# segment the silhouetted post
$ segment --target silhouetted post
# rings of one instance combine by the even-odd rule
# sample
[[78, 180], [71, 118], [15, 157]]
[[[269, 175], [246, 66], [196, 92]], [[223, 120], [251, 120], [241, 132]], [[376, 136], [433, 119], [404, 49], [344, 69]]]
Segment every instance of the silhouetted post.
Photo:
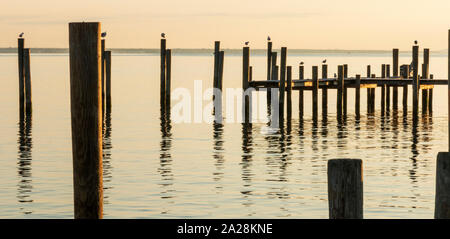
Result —
[[286, 47], [282, 47], [281, 50], [280, 69], [280, 86], [279, 105], [279, 115], [280, 129], [284, 123], [284, 105], [285, 91], [286, 71], [287, 50], [287, 48]]
[[31, 80], [30, 59], [30, 49], [28, 48], [24, 48], [23, 51], [23, 56], [24, 76], [24, 82], [25, 86], [24, 88], [25, 94], [25, 106], [26, 114], [29, 115], [32, 113], [32, 87]]
[[[371, 89], [369, 88], [367, 88], [367, 113], [370, 113], [370, 101]], [[371, 76], [371, 66], [369, 65], [367, 65], [367, 78], [370, 78]]]
[[[450, 29], [448, 32], [448, 79], [447, 77], [448, 83], [448, 112], [450, 112]], [[450, 153], [450, 117], [448, 117], [448, 135], [449, 151]]]
[[111, 110], [111, 98], [112, 100], [111, 93], [111, 51], [106, 51], [104, 52], [105, 72], [105, 83], [106, 105], [106, 109]]
[[100, 23], [69, 23], [70, 66], [71, 111], [72, 133], [74, 204], [75, 219], [96, 219], [102, 218], [103, 202], [102, 163], [102, 113], [101, 109], [102, 105], [101, 92], [101, 62]]
[[360, 117], [360, 77], [361, 79], [360, 75], [356, 75], [355, 85], [356, 83], [355, 90], [355, 111], [356, 119], [359, 119]]
[[290, 121], [292, 118], [292, 68], [291, 66], [287, 66], [287, 104], [287, 119]]
[[170, 114], [170, 109], [171, 85], [171, 49], [166, 49], [165, 54], [166, 73], [165, 80], [165, 105], [166, 113], [169, 114]]
[[[433, 109], [433, 89], [429, 89], [428, 96], [429, 102], [428, 100], [429, 107], [428, 105], [429, 114], [432, 115]], [[434, 78], [432, 73], [431, 75], [430, 73], [430, 79], [433, 79]]]
[[[371, 88], [371, 101], [370, 99], [371, 103], [371, 113], [374, 113], [375, 111], [375, 104], [376, 88]], [[376, 74], [372, 74], [371, 78], [376, 78]]]
[[25, 109], [25, 91], [24, 64], [23, 59], [24, 53], [24, 39], [22, 38], [18, 38], [18, 62], [19, 82], [19, 109], [20, 119], [22, 120], [24, 119]]
[[166, 86], [165, 87], [166, 78], [165, 80], [166, 74], [166, 64], [165, 66], [166, 60], [166, 56], [165, 58], [166, 50], [166, 39], [162, 38], [160, 44], [160, 101], [161, 109], [165, 110], [165, 97], [166, 97], [165, 92]]
[[[399, 76], [399, 49], [393, 49], [393, 76], [398, 78]], [[399, 87], [395, 86], [393, 88], [393, 109], [394, 111], [398, 109], [398, 88]]]
[[[301, 89], [299, 91], [299, 119], [302, 120], [303, 120], [304, 112], [304, 91], [305, 90]], [[299, 67], [299, 79], [302, 80], [304, 79], [304, 67], [305, 66], [301, 65]]]
[[[101, 80], [102, 84], [101, 89], [102, 87], [102, 101], [106, 100], [105, 99], [105, 50], [106, 48], [105, 39], [101, 39]], [[105, 107], [105, 106], [104, 102], [102, 105], [103, 108]], [[104, 109], [101, 109], [103, 110], [103, 116], [104, 114]]]
[[[388, 115], [390, 111], [390, 87], [388, 84], [386, 87], [386, 111]], [[388, 64], [386, 64], [386, 78], [390, 79], [390, 65]]]
[[253, 79], [253, 70], [252, 66], [249, 66], [249, 81], [250, 83]]
[[[322, 88], [322, 115], [325, 117], [327, 114], [327, 107], [328, 107], [327, 103], [328, 101], [327, 86], [324, 85]], [[327, 66], [328, 65], [324, 64], [322, 66], [322, 79], [327, 79], [328, 77], [327, 70]]]
[[343, 65], [344, 69], [344, 73], [343, 88], [343, 115], [346, 116], [347, 114], [347, 97], [347, 89], [345, 81], [348, 77], [348, 65], [346, 64]]
[[219, 54], [219, 73], [218, 77], [219, 81], [219, 85], [218, 86], [221, 91], [222, 91], [223, 87], [223, 78], [224, 62], [224, 51], [220, 51]]
[[343, 105], [343, 98], [344, 80], [344, 67], [341, 65], [339, 65], [338, 68], [337, 93], [337, 115], [338, 119], [341, 119], [342, 117]]
[[[278, 71], [276, 67], [277, 59], [277, 52], [271, 52], [271, 80], [276, 80], [277, 77], [276, 76]], [[271, 92], [271, 88], [267, 88], [267, 102], [268, 112], [271, 112]]]
[[329, 213], [329, 219], [363, 219], [363, 181], [362, 160], [358, 159], [332, 159], [328, 161], [328, 191]]
[[317, 66], [313, 66], [312, 69], [312, 81], [313, 85], [312, 96], [313, 107], [312, 111], [313, 115], [313, 121], [317, 121], [318, 115], [318, 91], [319, 87], [318, 78], [318, 68]]
[[250, 96], [245, 95], [245, 91], [249, 88], [249, 78], [250, 64], [249, 60], [250, 52], [249, 47], [243, 47], [243, 88], [244, 96], [243, 100], [244, 116], [244, 120], [245, 124], [250, 122], [249, 117], [250, 119], [250, 111], [249, 106]]
[[213, 86], [214, 88], [218, 88], [219, 80], [219, 71], [220, 51], [220, 41], [215, 41], [214, 44], [214, 70], [213, 75], [214, 73], [213, 80]]
[[[429, 49], [425, 48], [424, 51], [423, 57], [422, 72], [422, 79], [428, 79], [429, 77]], [[422, 92], [422, 114], [427, 114], [428, 112], [428, 105], [429, 95], [428, 97], [429, 90], [427, 89], [423, 89]]]
[[271, 64], [272, 56], [272, 43], [273, 42], [269, 41], [267, 43], [267, 79], [268, 81], [271, 80], [271, 70], [272, 62]]
[[[381, 110], [381, 116], [384, 116], [385, 114], [386, 105], [385, 107], [386, 93], [386, 84], [383, 83], [380, 88], [381, 88], [381, 95], [380, 100], [381, 104], [380, 108], [381, 106], [380, 112]], [[381, 69], [381, 77], [382, 79], [386, 78], [386, 65], [384, 64], [382, 64]]]
[[450, 152], [439, 152], [437, 157], [436, 170], [436, 183], [435, 206], [435, 210], [434, 219], [450, 219]]
[[417, 117], [418, 115], [418, 106], [419, 88], [418, 69], [419, 46], [413, 46], [413, 71], [413, 117]]
[[[408, 97], [408, 85], [404, 85], [403, 88], [403, 97], [402, 99], [403, 113], [406, 117], [407, 113]], [[403, 65], [403, 69], [404, 69], [403, 73], [402, 78], [407, 79], [409, 79], [409, 65]]]

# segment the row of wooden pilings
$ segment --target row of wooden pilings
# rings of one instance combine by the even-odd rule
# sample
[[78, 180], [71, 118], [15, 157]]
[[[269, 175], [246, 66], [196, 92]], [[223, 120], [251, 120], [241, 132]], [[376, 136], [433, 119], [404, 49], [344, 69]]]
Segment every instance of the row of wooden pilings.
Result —
[[[92, 218], [97, 219], [103, 217], [102, 135], [102, 112], [104, 108], [105, 102], [110, 102], [111, 96], [108, 92], [104, 93], [104, 89], [110, 90], [111, 83], [108, 77], [110, 64], [103, 60], [110, 58], [110, 53], [103, 53], [104, 45], [100, 39], [101, 25], [97, 22], [69, 23], [70, 73], [70, 87], [71, 109], [73, 168], [74, 192], [74, 211], [75, 218]], [[337, 159], [328, 161], [328, 186], [329, 214], [330, 218], [363, 218], [363, 184], [362, 159]], [[450, 218], [450, 154], [446, 152], [438, 155], [436, 179], [436, 189], [435, 218]], [[161, 103], [166, 111], [170, 94], [170, 51], [165, 50], [161, 55], [161, 82], [164, 86], [165, 91], [161, 93]], [[214, 72], [218, 87], [222, 87], [223, 57], [223, 52], [218, 54], [218, 72]], [[344, 85], [345, 66], [339, 66], [338, 70], [340, 90], [340, 94], [345, 95]], [[280, 71], [280, 80], [291, 77], [291, 67], [286, 67], [286, 71]], [[282, 48], [281, 55], [281, 69], [286, 66], [286, 48]], [[20, 73], [23, 66], [20, 59], [24, 56], [19, 48], [19, 81], [25, 73]], [[244, 48], [244, 66], [248, 65], [249, 48]], [[317, 75], [318, 67], [313, 67], [313, 73], [314, 85], [318, 86]], [[244, 71], [243, 75], [244, 79], [251, 79], [251, 68], [243, 67], [249, 71]], [[283, 95], [285, 84], [280, 84], [281, 91]], [[284, 104], [284, 97], [279, 97], [280, 104]], [[272, 54], [270, 65], [274, 66], [274, 59]], [[246, 87], [249, 81], [244, 81], [243, 87]], [[106, 75], [106, 83], [104, 79], [103, 71]], [[276, 74], [272, 73], [268, 77], [272, 77]], [[450, 30], [449, 32], [449, 45], [450, 43]], [[292, 86], [288, 83], [288, 89]], [[315, 87], [316, 92], [319, 87]]]

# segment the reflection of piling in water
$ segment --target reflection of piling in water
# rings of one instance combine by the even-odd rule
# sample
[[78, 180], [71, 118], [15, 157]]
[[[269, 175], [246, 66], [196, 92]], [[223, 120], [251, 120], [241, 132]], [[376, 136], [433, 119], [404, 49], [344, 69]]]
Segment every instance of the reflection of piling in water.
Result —
[[358, 159], [333, 159], [328, 161], [328, 190], [329, 212], [329, 219], [363, 219], [363, 181], [362, 160]]
[[102, 104], [101, 77], [100, 32], [101, 34], [100, 23], [95, 22], [89, 23], [69, 23], [70, 66], [71, 111], [72, 119], [72, 140], [73, 162], [74, 196], [74, 204], [75, 218], [88, 218], [97, 219], [103, 217], [102, 149]]
[[102, 162], [103, 172], [103, 180], [104, 200], [104, 204], [110, 203], [106, 200], [108, 199], [107, 190], [112, 187], [107, 185], [112, 181], [112, 170], [113, 168], [111, 163], [112, 155], [112, 147], [113, 149], [112, 140], [112, 129], [111, 116], [111, 112], [110, 108], [106, 108], [105, 117], [103, 125], [103, 135], [102, 148], [103, 158]]
[[160, 173], [162, 181], [160, 185], [161, 185], [163, 190], [161, 193], [161, 199], [170, 199], [174, 196], [171, 195], [172, 190], [166, 187], [173, 185], [172, 159], [171, 150], [172, 146], [171, 119], [163, 116], [159, 119], [161, 120], [160, 124], [161, 128], [160, 127], [161, 132], [160, 153], [160, 166], [157, 171]]
[[20, 180], [18, 184], [18, 192], [17, 196], [18, 202], [23, 204], [20, 208], [24, 210], [23, 213], [28, 214], [33, 213], [26, 209], [26, 204], [34, 202], [31, 198], [32, 191], [33, 187], [32, 182], [32, 149], [33, 145], [32, 140], [32, 118], [31, 114], [27, 114], [24, 119], [19, 121], [19, 130], [18, 134], [19, 136], [18, 143], [19, 147], [18, 156], [18, 173]]
[[[215, 171], [214, 176], [213, 180], [217, 182], [221, 180], [223, 177], [223, 173], [225, 158], [223, 154], [224, 146], [223, 148], [224, 143], [223, 138], [223, 124], [221, 124], [214, 122], [213, 125], [213, 137], [214, 141], [213, 146], [213, 158], [215, 159], [216, 173]], [[216, 190], [222, 187], [216, 186]]]

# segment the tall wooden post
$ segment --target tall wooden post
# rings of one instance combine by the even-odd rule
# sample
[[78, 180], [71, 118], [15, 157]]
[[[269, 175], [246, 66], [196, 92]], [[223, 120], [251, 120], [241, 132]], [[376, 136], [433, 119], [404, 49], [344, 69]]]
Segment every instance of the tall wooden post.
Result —
[[[325, 117], [327, 116], [328, 98], [327, 90], [327, 86], [324, 85], [322, 88], [322, 116]], [[322, 79], [327, 79], [328, 77], [328, 73], [327, 66], [328, 65], [324, 64], [322, 66]]]
[[339, 65], [338, 68], [338, 76], [337, 85], [338, 83], [337, 90], [337, 115], [338, 119], [342, 119], [343, 103], [343, 98], [344, 80], [344, 67], [341, 65]]
[[[371, 89], [369, 88], [367, 88], [367, 113], [370, 113], [370, 101]], [[365, 77], [370, 78], [371, 76], [371, 66], [369, 65], [367, 65], [367, 76]]]
[[[429, 89], [429, 93], [428, 95], [429, 101], [428, 100], [429, 107], [428, 105], [429, 115], [432, 115], [433, 109], [433, 89]], [[434, 78], [432, 73], [431, 75], [430, 73], [430, 79], [433, 79]]]
[[[385, 114], [386, 105], [385, 107], [386, 93], [386, 84], [383, 83], [380, 88], [381, 88], [381, 95], [380, 100], [381, 106], [380, 112], [381, 110], [381, 116], [384, 116]], [[386, 78], [386, 65], [384, 64], [382, 64], [381, 71], [381, 77], [382, 79]]]
[[[428, 79], [429, 77], [429, 49], [425, 48], [424, 51], [423, 57], [422, 72], [422, 79]], [[422, 92], [422, 114], [424, 114], [424, 115], [428, 113], [428, 109], [429, 91], [428, 89], [423, 89]]]
[[72, 138], [74, 193], [74, 209], [76, 219], [80, 218], [97, 219], [103, 217], [103, 194], [102, 171], [102, 113], [101, 108], [102, 103], [101, 92], [101, 49], [100, 36], [101, 30], [100, 23], [69, 23], [70, 70], [71, 113], [72, 129]]
[[104, 52], [105, 72], [105, 81], [106, 105], [106, 109], [111, 110], [111, 105], [112, 107], [111, 100], [112, 100], [111, 93], [111, 51], [106, 51]]
[[[303, 120], [304, 112], [304, 91], [305, 90], [301, 89], [299, 91], [299, 119], [302, 120]], [[304, 67], [305, 66], [301, 65], [299, 67], [299, 79], [302, 80], [304, 79]]]
[[[376, 88], [372, 88], [370, 89], [371, 91], [371, 95], [370, 93], [371, 101], [370, 99], [371, 103], [371, 113], [374, 113], [375, 111], [375, 104]], [[376, 78], [376, 74], [372, 74], [371, 77], [372, 78]]]
[[413, 46], [413, 51], [412, 55], [413, 59], [413, 117], [417, 117], [418, 115], [418, 106], [419, 88], [418, 69], [418, 68], [419, 46]]
[[25, 87], [24, 85], [25, 97], [25, 106], [26, 114], [28, 115], [32, 114], [32, 87], [31, 80], [30, 59], [30, 49], [28, 48], [24, 48], [23, 51], [24, 77], [24, 81]]
[[245, 124], [250, 122], [250, 108], [249, 110], [250, 97], [245, 94], [246, 91], [249, 87], [249, 81], [250, 61], [250, 51], [249, 47], [243, 47], [243, 82], [242, 80], [243, 85], [242, 85], [244, 97], [243, 99], [243, 103], [244, 115], [243, 115]]
[[287, 90], [286, 88], [287, 94], [287, 119], [290, 121], [292, 118], [292, 68], [291, 66], [287, 66]]
[[[271, 52], [271, 80], [276, 80], [276, 75], [278, 71], [276, 68], [277, 58], [277, 52]], [[268, 112], [271, 112], [272, 98], [270, 97], [272, 96], [271, 92], [271, 88], [267, 88], [267, 102]]]
[[22, 38], [18, 38], [18, 62], [19, 82], [19, 114], [21, 122], [24, 118], [25, 110], [25, 92], [24, 63], [23, 59], [24, 53], [23, 55], [24, 49], [24, 41], [26, 41]]
[[[170, 116], [170, 109], [171, 85], [171, 49], [166, 49], [165, 54], [166, 75], [165, 78], [165, 108], [166, 114], [169, 114]], [[220, 75], [220, 70], [219, 73]]]
[[[403, 96], [402, 100], [403, 114], [405, 117], [407, 114], [408, 96], [408, 85], [404, 85], [406, 86], [403, 86]], [[410, 79], [409, 74], [410, 68], [409, 70], [409, 65], [405, 65], [404, 70], [405, 71], [405, 75], [402, 77], [405, 79]]]
[[[224, 51], [220, 51], [219, 54], [219, 74], [218, 76], [219, 82], [218, 86], [221, 91], [223, 90], [223, 79], [224, 63]], [[170, 92], [169, 93], [170, 95]]]
[[450, 219], [450, 152], [439, 152], [437, 157], [436, 170], [436, 182], [435, 205], [435, 211], [434, 215], [435, 219]]
[[312, 96], [313, 107], [312, 111], [313, 115], [313, 121], [317, 121], [318, 115], [318, 91], [319, 87], [318, 78], [318, 68], [317, 66], [313, 66], [312, 69], [312, 81], [313, 85]]
[[[388, 115], [390, 111], [390, 88], [392, 88], [388, 85], [386, 85], [386, 111]], [[388, 64], [386, 64], [386, 78], [390, 79], [390, 65]]]
[[214, 60], [213, 85], [214, 88], [218, 88], [219, 80], [219, 70], [220, 52], [220, 41], [215, 41], [214, 44]]
[[268, 81], [271, 80], [271, 70], [272, 62], [271, 64], [272, 56], [272, 43], [273, 42], [269, 41], [267, 43], [267, 79]]
[[[398, 78], [399, 76], [399, 49], [393, 49], [393, 76]], [[395, 86], [393, 88], [393, 109], [395, 112], [398, 108], [398, 88], [399, 87]]]
[[[102, 99], [104, 102], [105, 98], [105, 52], [106, 46], [105, 39], [101, 39], [101, 80], [102, 84], [101, 88], [102, 88]], [[102, 104], [103, 110], [103, 116], [104, 114], [104, 109], [105, 105], [104, 103]]]
[[356, 119], [359, 119], [360, 117], [360, 78], [361, 78], [359, 74], [357, 76], [356, 74], [356, 79], [355, 84], [356, 82], [355, 91], [355, 111]]
[[166, 78], [165, 80], [166, 74], [166, 64], [165, 66], [166, 60], [166, 56], [165, 58], [166, 52], [166, 39], [162, 38], [160, 44], [160, 103], [161, 109], [165, 110], [165, 97], [166, 97], [165, 92], [166, 86], [165, 87]]
[[280, 86], [279, 105], [279, 116], [280, 128], [283, 126], [284, 122], [284, 104], [285, 92], [286, 72], [287, 49], [287, 48], [282, 46], [281, 50], [280, 69]]
[[346, 116], [347, 114], [347, 98], [348, 100], [347, 93], [347, 89], [345, 81], [348, 77], [348, 66], [349, 65], [345, 64], [342, 66], [344, 67], [344, 71], [343, 90], [343, 115]]
[[363, 219], [363, 181], [362, 160], [358, 159], [333, 159], [328, 161], [328, 191], [329, 213], [329, 219]]

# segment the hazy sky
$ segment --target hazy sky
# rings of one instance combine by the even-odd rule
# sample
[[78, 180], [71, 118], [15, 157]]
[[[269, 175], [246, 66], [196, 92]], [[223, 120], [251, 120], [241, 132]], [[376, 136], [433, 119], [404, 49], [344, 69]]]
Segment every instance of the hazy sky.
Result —
[[267, 35], [271, 36], [277, 49], [282, 46], [290, 48], [325, 49], [372, 49], [389, 50], [395, 47], [409, 51], [413, 40], [417, 39], [422, 47], [428, 47], [432, 50], [447, 49], [447, 33], [450, 26], [450, 0], [430, 0], [426, 1], [410, 0], [269, 0], [159, 0], [23, 0], [19, 1], [9, 0], [1, 0], [0, 29], [0, 47], [9, 47], [16, 46], [16, 36], [22, 31], [26, 33], [26, 43], [28, 47], [68, 47], [68, 22], [79, 21], [102, 21], [102, 29], [108, 32], [107, 47], [138, 48], [159, 48], [160, 32], [166, 32], [168, 39], [168, 48], [212, 48], [214, 40], [221, 40], [223, 48], [240, 48], [244, 41], [250, 41], [252, 48], [265, 48]]

